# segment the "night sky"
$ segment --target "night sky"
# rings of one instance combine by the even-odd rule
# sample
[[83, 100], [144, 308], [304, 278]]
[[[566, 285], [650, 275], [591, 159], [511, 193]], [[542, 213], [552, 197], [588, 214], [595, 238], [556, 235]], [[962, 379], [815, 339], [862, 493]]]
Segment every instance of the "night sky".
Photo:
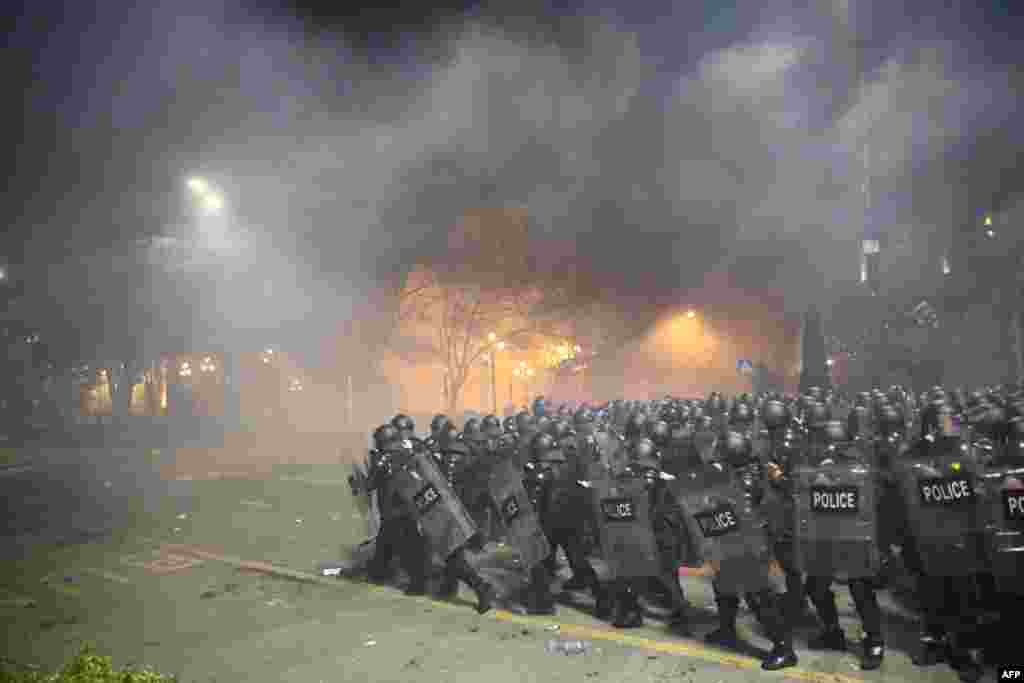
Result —
[[[547, 2], [466, 3], [439, 8], [435, 3], [382, 2], [360, 10], [353, 3], [205, 2], [100, 3], [35, 0], [6, 18], [5, 81], [14, 97], [8, 107], [4, 258], [37, 280], [35, 291], [68, 321], [144, 272], [124, 261], [121, 280], [80, 282], [88, 258], [109, 259], [120, 244], [181, 229], [183, 177], [198, 171], [222, 181], [248, 243], [265, 245], [248, 266], [287, 274], [272, 307], [306, 320], [324, 305], [343, 313], [379, 277], [421, 252], [436, 250], [449, 223], [467, 205], [501, 202], [527, 203], [541, 236], [570, 245], [615, 291], [671, 294], [701, 283], [711, 269], [730, 269], [746, 287], [769, 286], [791, 292], [794, 307], [823, 304], [856, 277], [856, 243], [863, 231], [849, 194], [856, 181], [850, 121], [862, 111], [888, 112], [878, 137], [890, 158], [881, 164], [870, 229], [907, 226], [920, 236], [962, 221], [978, 201], [1011, 203], [1022, 186], [1017, 175], [992, 169], [1013, 167], [1021, 127], [1011, 125], [1018, 101], [1020, 13], [1009, 3], [859, 2], [843, 17], [842, 2]], [[841, 37], [863, 40], [862, 69], [876, 85], [862, 101], [849, 97], [856, 73]], [[231, 308], [240, 326], [256, 317], [226, 294], [203, 314], [210, 321]], [[559, 96], [560, 127], [543, 113], [551, 96]], [[584, 99], [591, 108], [575, 126], [563, 122]], [[921, 266], [910, 258], [896, 269], [910, 281]], [[437, 169], [454, 169], [454, 181], [442, 183]], [[978, 155], [980, 140], [1001, 157]], [[921, 201], [941, 188], [944, 202]], [[530, 86], [549, 77], [542, 97]], [[181, 296], [154, 304], [180, 307]]]

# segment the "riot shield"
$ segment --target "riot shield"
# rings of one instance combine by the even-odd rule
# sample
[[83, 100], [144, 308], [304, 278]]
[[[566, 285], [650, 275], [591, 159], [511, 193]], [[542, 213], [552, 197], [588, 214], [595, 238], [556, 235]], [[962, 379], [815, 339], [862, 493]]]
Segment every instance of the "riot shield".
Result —
[[464, 545], [477, 533], [477, 528], [469, 514], [437, 467], [431, 456], [422, 450], [410, 457], [405, 465], [393, 472], [392, 481], [396, 492], [415, 514], [423, 533], [434, 552], [445, 559]]
[[550, 555], [551, 550], [548, 540], [542, 530], [536, 510], [530, 501], [523, 484], [521, 471], [514, 459], [496, 460], [489, 473], [488, 490], [493, 506], [498, 512], [509, 543], [518, 550], [523, 567], [530, 570]]
[[603, 557], [608, 566], [610, 579], [623, 579], [657, 577], [661, 572], [659, 555], [651, 518], [650, 497], [643, 480], [620, 478], [586, 482], [597, 527]]
[[908, 531], [913, 537], [923, 571], [930, 576], [963, 577], [984, 571], [984, 551], [982, 545], [983, 510], [977, 488], [981, 486], [978, 468], [957, 440], [942, 446], [930, 444], [928, 448], [917, 448], [896, 460], [894, 472], [904, 506]]
[[811, 576], [838, 576], [850, 578], [863, 578], [877, 576], [881, 566], [877, 529], [877, 500], [878, 482], [869, 457], [852, 444], [836, 444], [822, 454], [813, 449], [810, 459], [797, 463], [792, 469], [796, 510], [795, 547], [797, 567]]
[[377, 491], [368, 491], [369, 484], [366, 464], [356, 463], [353, 466], [353, 473], [349, 479], [354, 502], [358, 511], [367, 521], [368, 538], [372, 539], [376, 537], [380, 527], [380, 511], [377, 504]]
[[988, 467], [982, 479], [985, 548], [987, 563], [995, 582], [997, 593], [1009, 595], [1024, 596], [1024, 462], [1001, 462]]
[[697, 560], [710, 563], [717, 568], [716, 582], [721, 590], [729, 594], [757, 591], [774, 586], [768, 570], [770, 554], [763, 523], [750, 498], [741, 488], [731, 472], [720, 464], [712, 463], [699, 472], [694, 472], [671, 483], [673, 490], [686, 507], [696, 526], [695, 538], [701, 539]]

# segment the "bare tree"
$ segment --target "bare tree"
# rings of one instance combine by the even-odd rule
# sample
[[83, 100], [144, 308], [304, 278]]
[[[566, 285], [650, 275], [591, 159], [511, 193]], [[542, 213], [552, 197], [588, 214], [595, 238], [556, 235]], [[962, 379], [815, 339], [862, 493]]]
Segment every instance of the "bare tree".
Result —
[[492, 332], [504, 342], [526, 348], [534, 346], [540, 339], [561, 338], [558, 327], [559, 316], [571, 310], [565, 291], [549, 291], [521, 282], [509, 287], [487, 286], [465, 282], [456, 275], [440, 275], [432, 270], [420, 269], [411, 273], [402, 292], [395, 321], [392, 348], [406, 356], [439, 362], [445, 371], [447, 411], [456, 412], [460, 397], [473, 370], [491, 351], [494, 343], [489, 336]]

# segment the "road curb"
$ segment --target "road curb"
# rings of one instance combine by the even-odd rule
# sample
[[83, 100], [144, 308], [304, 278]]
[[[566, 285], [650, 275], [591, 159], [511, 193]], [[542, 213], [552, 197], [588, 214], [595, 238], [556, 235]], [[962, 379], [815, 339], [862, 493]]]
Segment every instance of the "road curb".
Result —
[[[619, 630], [566, 623], [543, 617], [532, 617], [494, 608], [487, 616], [497, 621], [541, 628], [557, 625], [559, 633], [607, 642], [611, 642], [656, 652], [699, 659], [744, 670], [760, 670], [762, 664], [758, 659], [723, 652], [696, 642], [666, 641], [629, 635]], [[193, 546], [176, 544], [165, 544], [164, 548], [171, 552], [189, 555], [201, 559], [221, 562], [239, 568], [272, 576], [338, 588], [339, 578], [330, 579], [262, 562], [245, 560], [239, 557], [224, 555]], [[785, 678], [796, 679], [813, 683], [865, 683], [865, 679], [844, 674], [810, 671], [797, 668], [791, 668], [765, 674], [775, 673]], [[411, 598], [436, 607], [457, 608], [453, 604], [421, 597]], [[372, 589], [390, 593], [386, 588], [372, 584], [362, 584]]]

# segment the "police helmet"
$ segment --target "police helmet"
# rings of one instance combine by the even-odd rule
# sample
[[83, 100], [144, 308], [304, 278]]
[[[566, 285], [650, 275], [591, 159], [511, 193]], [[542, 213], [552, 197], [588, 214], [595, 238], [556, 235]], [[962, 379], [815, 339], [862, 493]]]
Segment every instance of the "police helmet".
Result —
[[505, 433], [510, 434], [516, 432], [516, 418], [513, 416], [508, 416], [503, 420], [502, 425]]
[[550, 452], [556, 450], [556, 443], [553, 437], [549, 434], [543, 432], [534, 436], [531, 445], [531, 452], [534, 459], [541, 459]]
[[824, 436], [829, 443], [836, 443], [848, 440], [848, 431], [842, 421], [836, 420], [827, 420], [823, 426]]
[[470, 439], [478, 438], [481, 433], [481, 423], [480, 419], [474, 417], [469, 419], [464, 423], [463, 434], [465, 438]]
[[630, 460], [632, 464], [647, 468], [659, 468], [656, 445], [648, 438], [642, 438], [632, 444], [630, 451]]
[[491, 414], [484, 417], [481, 423], [481, 431], [489, 438], [496, 439], [502, 435], [502, 428], [500, 420], [495, 415]]
[[751, 460], [752, 446], [749, 440], [741, 432], [731, 431], [726, 434], [724, 447], [726, 459], [732, 466], [737, 467], [747, 464]]
[[377, 450], [384, 450], [400, 439], [400, 433], [393, 425], [389, 424], [379, 426], [374, 432], [373, 437], [374, 445]]
[[415, 425], [413, 419], [407, 415], [399, 413], [392, 419], [391, 424], [405, 437], [412, 436], [415, 432]]
[[431, 434], [436, 435], [452, 423], [450, 420], [445, 414], [436, 414], [432, 419], [430, 424]]
[[790, 414], [789, 410], [785, 404], [778, 400], [773, 399], [766, 402], [762, 409], [762, 419], [765, 425], [769, 429], [778, 429], [788, 424], [790, 420]]
[[517, 431], [521, 433], [528, 431], [534, 426], [534, 419], [527, 411], [522, 411], [516, 415], [516, 421]]
[[634, 438], [643, 436], [646, 432], [647, 416], [643, 413], [635, 410], [627, 422], [625, 429], [625, 436], [628, 438]]
[[653, 442], [659, 445], [665, 445], [669, 439], [669, 425], [667, 421], [661, 420], [657, 420], [648, 423], [648, 435]]

